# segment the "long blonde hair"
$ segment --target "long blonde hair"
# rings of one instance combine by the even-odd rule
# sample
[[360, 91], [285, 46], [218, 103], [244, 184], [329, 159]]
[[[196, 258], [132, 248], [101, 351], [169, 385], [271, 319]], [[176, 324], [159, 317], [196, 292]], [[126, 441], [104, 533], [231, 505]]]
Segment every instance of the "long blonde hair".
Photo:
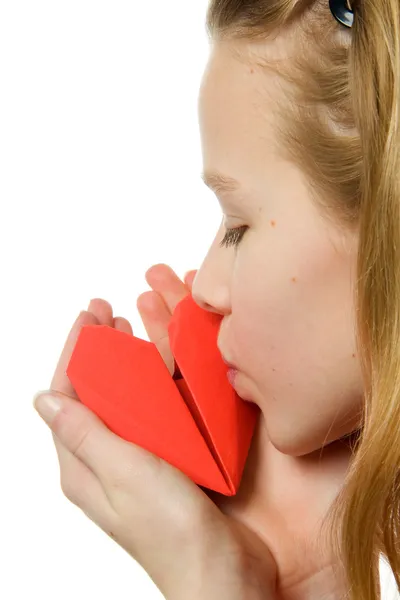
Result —
[[[334, 19], [327, 0], [209, 0], [206, 25], [209, 38], [222, 43], [234, 41], [238, 58], [245, 56], [261, 67], [274, 72], [285, 90], [287, 101], [275, 106], [274, 123], [278, 131], [279, 151], [298, 165], [306, 174], [312, 196], [326, 216], [340, 225], [357, 231], [359, 241], [356, 285], [354, 292], [357, 319], [356, 328], [358, 354], [363, 374], [364, 400], [359, 433], [354, 445], [351, 463], [343, 486], [326, 518], [330, 543], [347, 578], [349, 600], [376, 600], [381, 597], [379, 577], [379, 559], [382, 554], [389, 564], [400, 591], [400, 159], [400, 126], [399, 122], [400, 90], [400, 0], [351, 0], [354, 19], [352, 28], [346, 28]], [[262, 55], [263, 44], [281, 37], [287, 58], [272, 60]]]

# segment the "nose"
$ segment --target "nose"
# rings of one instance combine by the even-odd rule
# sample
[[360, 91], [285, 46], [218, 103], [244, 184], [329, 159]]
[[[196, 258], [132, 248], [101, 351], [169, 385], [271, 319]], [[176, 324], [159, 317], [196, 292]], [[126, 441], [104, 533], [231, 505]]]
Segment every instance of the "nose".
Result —
[[193, 294], [193, 298], [198, 306], [199, 306], [204, 310], [214, 313], [223, 315], [223, 310], [219, 308], [218, 307], [218, 303], [205, 300], [198, 294]]
[[217, 245], [220, 237], [219, 232], [207, 254], [193, 281], [192, 290], [192, 295], [195, 302], [203, 309], [223, 316], [229, 314], [231, 310], [230, 305], [230, 285], [231, 261], [229, 250], [225, 253]]
[[206, 284], [203, 272], [201, 267], [197, 272], [194, 280], [192, 286], [192, 296], [195, 302], [203, 309], [212, 312], [219, 312], [217, 307], [218, 303], [212, 290], [210, 283]]

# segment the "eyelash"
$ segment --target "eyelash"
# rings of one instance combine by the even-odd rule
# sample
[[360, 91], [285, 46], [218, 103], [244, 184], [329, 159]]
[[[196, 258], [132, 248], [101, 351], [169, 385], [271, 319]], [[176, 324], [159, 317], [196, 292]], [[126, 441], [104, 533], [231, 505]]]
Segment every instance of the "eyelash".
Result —
[[219, 245], [221, 247], [238, 246], [242, 240], [244, 234], [248, 228], [248, 226], [243, 226], [231, 229], [227, 229], [225, 235], [223, 239]]

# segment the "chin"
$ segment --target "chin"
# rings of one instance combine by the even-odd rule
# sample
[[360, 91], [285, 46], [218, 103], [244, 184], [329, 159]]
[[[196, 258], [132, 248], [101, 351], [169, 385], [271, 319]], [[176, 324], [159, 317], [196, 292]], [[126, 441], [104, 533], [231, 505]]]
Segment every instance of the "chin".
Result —
[[[278, 436], [274, 436], [273, 432], [268, 431], [270, 441], [275, 448], [284, 455], [295, 457], [301, 457], [312, 453], [322, 448], [322, 442], [318, 442], [312, 439], [306, 440], [300, 438], [296, 440], [292, 436], [289, 440]], [[324, 445], [327, 445], [332, 442], [328, 442]]]
[[352, 434], [343, 438], [339, 438], [332, 440], [320, 440], [318, 441], [314, 439], [304, 440], [290, 440], [280, 439], [270, 434], [269, 437], [272, 444], [277, 450], [283, 454], [294, 457], [301, 457], [313, 454], [315, 452], [320, 453], [321, 449], [340, 444], [342, 446], [351, 444], [358, 440], [358, 431], [356, 434]]
[[243, 374], [239, 372], [238, 373], [235, 380], [234, 386], [233, 386], [238, 396], [243, 400], [258, 405], [258, 403], [255, 399], [254, 394], [252, 394], [250, 390], [240, 381], [240, 376]]

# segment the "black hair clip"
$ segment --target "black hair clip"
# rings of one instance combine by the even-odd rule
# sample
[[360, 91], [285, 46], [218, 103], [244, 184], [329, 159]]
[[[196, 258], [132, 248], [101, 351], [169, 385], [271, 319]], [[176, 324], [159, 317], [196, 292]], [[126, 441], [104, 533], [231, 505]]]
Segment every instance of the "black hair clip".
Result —
[[329, 0], [329, 6], [332, 13], [338, 22], [347, 27], [352, 27], [354, 19], [354, 12], [349, 8], [350, 4], [347, 0]]

